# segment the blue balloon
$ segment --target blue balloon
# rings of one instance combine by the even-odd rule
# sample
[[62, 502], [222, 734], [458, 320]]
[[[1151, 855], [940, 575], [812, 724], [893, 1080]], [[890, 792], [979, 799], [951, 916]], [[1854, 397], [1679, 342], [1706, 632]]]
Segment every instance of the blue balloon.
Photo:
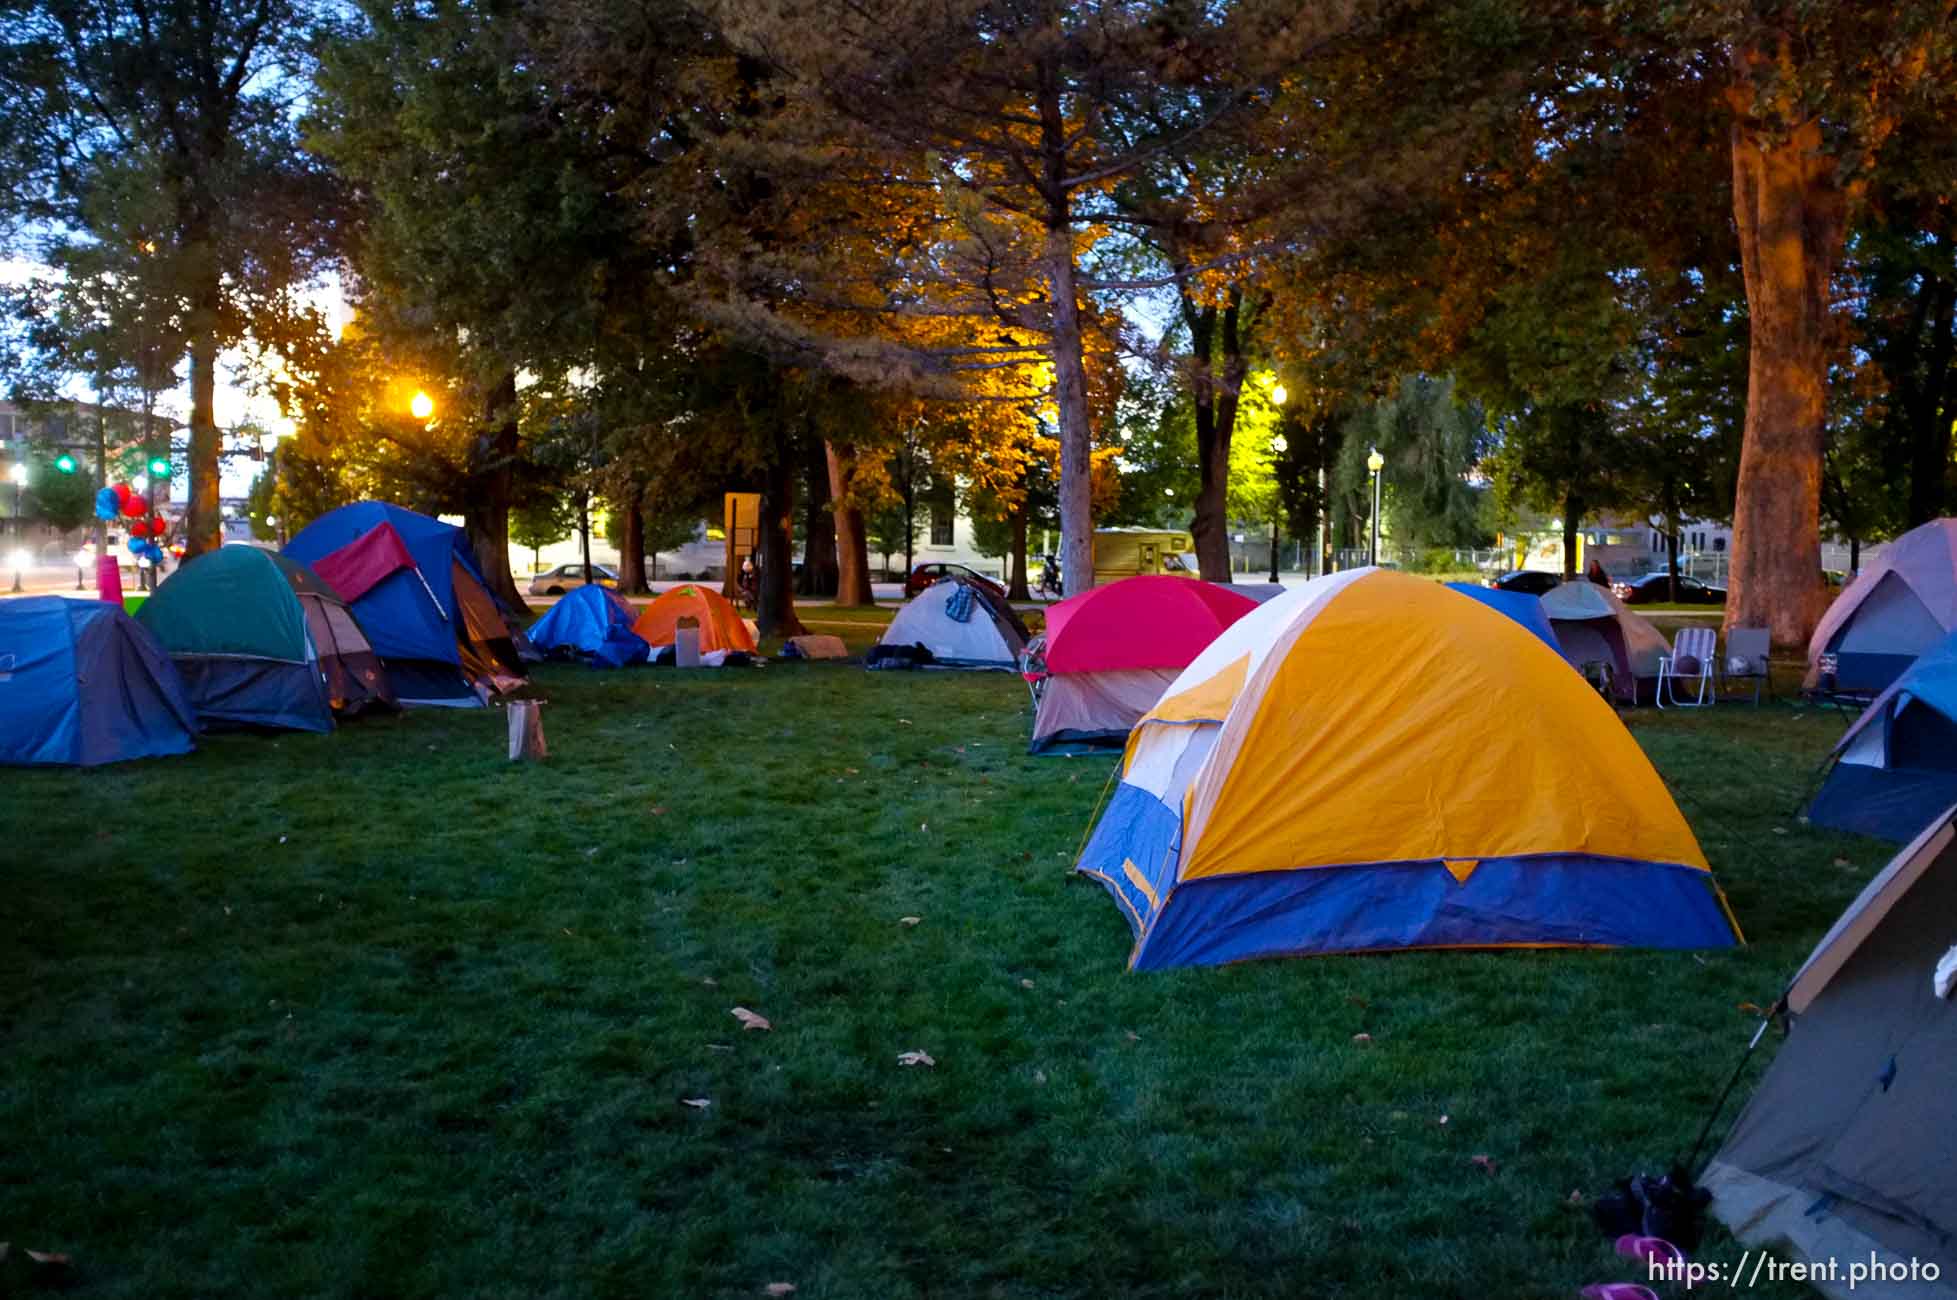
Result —
[[144, 543], [142, 539], [130, 538], [127, 542], [127, 548], [132, 555], [141, 557], [145, 554], [144, 549]]
[[98, 503], [95, 510], [96, 516], [99, 520], [108, 521], [114, 520], [119, 512], [112, 506], [108, 506]]

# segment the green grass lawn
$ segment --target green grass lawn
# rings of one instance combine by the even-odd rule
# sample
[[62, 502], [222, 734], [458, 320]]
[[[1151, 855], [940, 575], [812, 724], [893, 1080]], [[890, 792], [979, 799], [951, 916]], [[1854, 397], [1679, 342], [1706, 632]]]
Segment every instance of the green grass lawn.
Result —
[[[1572, 1201], [1683, 1150], [1754, 1025], [1741, 1003], [1765, 1003], [1887, 851], [1798, 826], [1792, 808], [1842, 719], [1786, 706], [1631, 717], [1701, 838], [1753, 946], [1730, 952], [1415, 953], [1127, 975], [1127, 925], [1100, 887], [1065, 874], [1112, 764], [1026, 757], [1027, 692], [1015, 677], [776, 664], [759, 670], [540, 671], [550, 762], [506, 764], [502, 713], [427, 711], [354, 723], [332, 736], [214, 736], [194, 756], [86, 772], [2, 770], [0, 1170], [0, 1294], [59, 1287], [77, 1296], [753, 1296], [788, 1281], [798, 1297], [1569, 1297], [1585, 1282], [1633, 1277]], [[70, 1253], [67, 1269], [30, 1264], [26, 1248]], [[769, 1018], [772, 1032], [743, 1031], [735, 1006]]]

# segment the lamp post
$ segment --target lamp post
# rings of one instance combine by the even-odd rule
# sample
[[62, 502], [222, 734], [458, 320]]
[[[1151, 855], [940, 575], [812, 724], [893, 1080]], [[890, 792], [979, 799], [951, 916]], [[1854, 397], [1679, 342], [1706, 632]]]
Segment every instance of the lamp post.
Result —
[[1377, 565], [1378, 559], [1380, 499], [1381, 495], [1380, 475], [1385, 463], [1384, 458], [1374, 446], [1371, 450], [1366, 462], [1372, 477], [1373, 501], [1371, 524], [1371, 538], [1369, 554], [1369, 564]]
[[23, 494], [28, 472], [25, 463], [17, 462], [11, 467], [10, 476], [15, 488], [14, 533], [15, 550], [11, 558], [14, 571], [11, 593], [16, 594], [23, 592], [22, 575], [24, 548], [22, 544], [23, 518]]
[[[1270, 445], [1273, 456], [1273, 469], [1274, 473], [1271, 528], [1270, 565], [1269, 581], [1274, 584], [1279, 583], [1279, 561], [1281, 492], [1278, 481], [1279, 460], [1288, 449], [1288, 442], [1282, 432], [1276, 432], [1271, 439]], [[1280, 408], [1288, 401], [1288, 391], [1281, 381], [1273, 384], [1270, 394], [1270, 399], [1274, 407]]]

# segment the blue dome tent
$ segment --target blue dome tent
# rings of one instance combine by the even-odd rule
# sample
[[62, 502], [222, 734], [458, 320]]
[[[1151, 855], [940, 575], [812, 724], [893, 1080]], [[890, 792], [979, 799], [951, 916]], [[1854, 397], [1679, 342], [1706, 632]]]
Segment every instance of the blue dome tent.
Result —
[[39, 596], [0, 601], [0, 763], [27, 765], [94, 765], [138, 758], [183, 754], [193, 749], [196, 716], [174, 665], [149, 633], [116, 606], [99, 601]]
[[1807, 809], [1807, 819], [1814, 825], [1871, 835], [1897, 842], [1908, 842], [1957, 799], [1957, 632], [1925, 651], [1871, 703], [1835, 746], [1828, 775]]
[[594, 583], [573, 589], [529, 629], [530, 643], [546, 656], [590, 658], [596, 666], [618, 667], [646, 660], [650, 647], [631, 630], [636, 616], [630, 605], [612, 590]]
[[520, 686], [525, 676], [517, 638], [487, 586], [462, 528], [383, 502], [368, 501], [341, 507], [316, 519], [289, 542], [283, 553], [311, 568], [347, 601], [386, 667], [402, 705], [480, 706], [486, 696]]

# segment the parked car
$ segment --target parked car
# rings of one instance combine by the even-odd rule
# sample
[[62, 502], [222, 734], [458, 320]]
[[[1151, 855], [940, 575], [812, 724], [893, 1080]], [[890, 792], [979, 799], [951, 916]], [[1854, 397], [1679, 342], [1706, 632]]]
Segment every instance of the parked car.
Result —
[[[1670, 601], [1667, 572], [1659, 571], [1612, 583], [1612, 592], [1627, 604], [1641, 604]], [[1727, 589], [1681, 574], [1678, 579], [1678, 602], [1688, 604], [1724, 605]]]
[[917, 563], [905, 581], [903, 594], [905, 599], [911, 599], [936, 582], [949, 577], [960, 578], [987, 588], [1003, 599], [1006, 590], [997, 582], [961, 564], [942, 562]]
[[[526, 590], [529, 595], [561, 596], [571, 589], [585, 585], [584, 567], [582, 563], [565, 563], [535, 575]], [[591, 567], [594, 584], [616, 588], [618, 581], [617, 571], [609, 566], [594, 563]]]
[[1562, 584], [1560, 576], [1549, 572], [1529, 570], [1509, 572], [1487, 581], [1486, 585], [1500, 590], [1540, 596]]

